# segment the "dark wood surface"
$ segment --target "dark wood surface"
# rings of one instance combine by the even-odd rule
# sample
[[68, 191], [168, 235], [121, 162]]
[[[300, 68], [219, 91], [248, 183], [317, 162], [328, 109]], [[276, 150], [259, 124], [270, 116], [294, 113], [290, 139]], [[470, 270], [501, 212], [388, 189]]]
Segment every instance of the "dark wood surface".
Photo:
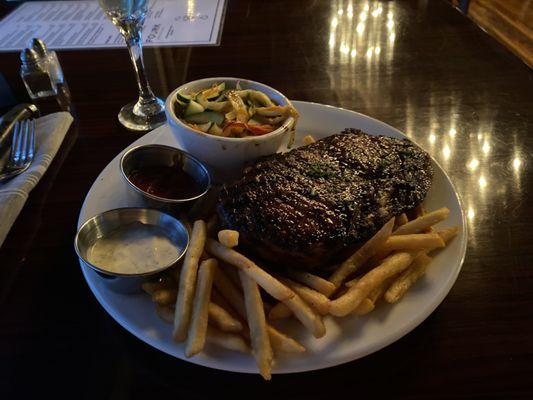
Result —
[[[425, 322], [396, 343], [362, 359], [338, 367], [307, 373], [275, 376], [268, 384], [257, 376], [216, 371], [181, 361], [151, 348], [123, 329], [102, 309], [86, 285], [72, 246], [80, 207], [89, 188], [102, 169], [119, 151], [140, 136], [121, 129], [115, 116], [121, 106], [136, 96], [133, 75], [125, 50], [59, 52], [72, 93], [77, 119], [52, 166], [33, 192], [0, 251], [0, 399], [55, 397], [96, 399], [159, 398], [287, 398], [292, 399], [381, 397], [402, 398], [533, 398], [533, 246], [533, 173], [533, 89], [531, 69], [444, 1], [423, 0], [370, 2], [369, 14], [358, 40], [357, 25], [366, 2], [354, 1], [351, 21], [345, 1], [229, 1], [221, 47], [146, 49], [145, 58], [153, 89], [162, 97], [184, 81], [213, 76], [242, 76], [272, 85], [292, 99], [318, 102], [355, 110], [384, 121], [410, 135], [444, 166], [459, 190], [468, 213], [469, 243], [463, 270], [447, 298]], [[20, 101], [24, 99], [19, 76], [17, 54], [0, 54], [0, 70]], [[370, 13], [379, 5], [383, 13], [374, 17]], [[339, 4], [344, 4], [342, 17], [338, 14]], [[338, 25], [332, 29], [332, 19], [337, 18]], [[387, 28], [388, 12], [393, 22]]]

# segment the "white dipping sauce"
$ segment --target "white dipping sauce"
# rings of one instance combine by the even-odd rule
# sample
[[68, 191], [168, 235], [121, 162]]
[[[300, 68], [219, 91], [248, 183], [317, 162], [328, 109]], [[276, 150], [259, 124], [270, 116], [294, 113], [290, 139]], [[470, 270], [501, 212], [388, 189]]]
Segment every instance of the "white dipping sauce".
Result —
[[94, 245], [89, 249], [87, 256], [90, 263], [106, 271], [127, 274], [135, 274], [148, 272], [156, 270], [169, 264], [178, 257], [180, 249], [175, 246], [160, 227], [139, 222], [122, 226], [109, 234], [96, 241]]

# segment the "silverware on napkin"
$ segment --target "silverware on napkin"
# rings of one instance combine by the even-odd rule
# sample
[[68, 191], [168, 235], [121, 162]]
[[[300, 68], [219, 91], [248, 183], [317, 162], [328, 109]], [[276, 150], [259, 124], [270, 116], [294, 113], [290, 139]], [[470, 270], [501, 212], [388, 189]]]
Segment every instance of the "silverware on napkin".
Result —
[[22, 173], [27, 170], [33, 161], [35, 148], [35, 120], [25, 120], [17, 122], [14, 127], [10, 155], [5, 167], [0, 174], [0, 183], [4, 182]]
[[14, 107], [1, 117], [0, 122], [0, 173], [4, 168], [9, 160], [11, 143], [13, 128], [17, 122], [25, 119], [37, 117], [39, 116], [39, 109], [34, 104], [24, 103]]

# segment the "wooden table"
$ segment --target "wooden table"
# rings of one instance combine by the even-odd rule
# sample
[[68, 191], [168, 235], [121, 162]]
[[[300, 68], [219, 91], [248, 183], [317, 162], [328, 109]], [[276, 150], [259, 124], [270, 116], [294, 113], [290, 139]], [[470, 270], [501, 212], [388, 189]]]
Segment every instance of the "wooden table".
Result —
[[[445, 398], [462, 397], [533, 398], [532, 368], [533, 358], [533, 201], [531, 195], [533, 188], [533, 90], [531, 69], [444, 1], [354, 1], [352, 18], [345, 2], [333, 1], [229, 1], [221, 47], [149, 49], [144, 54], [153, 89], [163, 97], [183, 82], [203, 77], [234, 76], [250, 78], [274, 86], [292, 99], [312, 101], [352, 109], [381, 120], [407, 133], [436, 158], [451, 176], [460, 193], [468, 216], [469, 240], [467, 256], [461, 274], [447, 298], [424, 323], [396, 343], [363, 359], [330, 369], [308, 373], [276, 376], [267, 384], [260, 377], [210, 370], [170, 357], [141, 342], [118, 325], [97, 302], [83, 279], [73, 245], [79, 209], [88, 190], [106, 163], [140, 135], [124, 131], [115, 118], [120, 107], [136, 96], [133, 74], [125, 50], [59, 52], [60, 58], [73, 95], [77, 118], [53, 165], [33, 192], [0, 252], [0, 398], [34, 398], [45, 395], [86, 399], [167, 398], [207, 399], [223, 397], [310, 399], [390, 395], [394, 398]], [[25, 93], [18, 77], [18, 55], [11, 53], [0, 56], [0, 70], [21, 102]], [[365, 22], [361, 21], [365, 3], [370, 5]]]

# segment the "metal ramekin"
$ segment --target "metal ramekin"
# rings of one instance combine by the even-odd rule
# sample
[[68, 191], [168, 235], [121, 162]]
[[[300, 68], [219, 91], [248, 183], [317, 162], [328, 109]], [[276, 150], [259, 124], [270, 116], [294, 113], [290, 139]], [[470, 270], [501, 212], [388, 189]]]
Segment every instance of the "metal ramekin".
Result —
[[[193, 156], [179, 149], [170, 146], [158, 144], [149, 144], [135, 147], [125, 152], [120, 161], [120, 167], [121, 175], [131, 189], [133, 193], [142, 198], [143, 204], [151, 208], [155, 208], [164, 210], [173, 214], [177, 212], [184, 211], [191, 207], [193, 203], [203, 197], [209, 190], [211, 186], [211, 179], [209, 171], [203, 163]], [[192, 197], [179, 199], [170, 199], [161, 197], [148, 193], [135, 185], [129, 178], [132, 171], [154, 166], [165, 166], [179, 168], [189, 175], [194, 179], [202, 186], [203, 190], [200, 194]]]
[[[74, 245], [76, 253], [83, 263], [100, 274], [111, 290], [122, 293], [130, 293], [140, 291], [142, 282], [149, 276], [155, 275], [175, 265], [183, 256], [188, 248], [189, 236], [186, 227], [177, 219], [161, 211], [143, 208], [118, 208], [101, 213], [87, 220], [79, 229], [75, 237]], [[97, 266], [88, 261], [88, 251], [97, 241], [120, 227], [135, 222], [161, 227], [173, 244], [180, 249], [178, 256], [168, 264], [155, 270], [138, 274], [125, 274], [109, 271], [102, 265]]]

